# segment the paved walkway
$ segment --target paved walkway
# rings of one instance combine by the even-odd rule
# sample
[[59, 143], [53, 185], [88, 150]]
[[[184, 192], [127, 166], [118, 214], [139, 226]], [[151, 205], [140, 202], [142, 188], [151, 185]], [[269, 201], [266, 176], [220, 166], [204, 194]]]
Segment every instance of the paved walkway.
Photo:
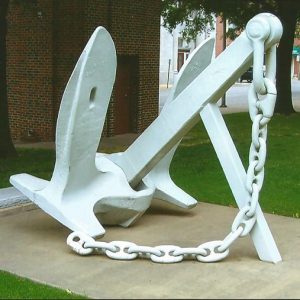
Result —
[[[266, 214], [266, 217], [282, 257], [283, 261], [277, 264], [273, 264], [260, 261], [249, 237], [239, 239], [232, 247], [229, 257], [218, 263], [206, 264], [193, 261], [185, 261], [178, 264], [166, 265], [156, 264], [144, 259], [138, 259], [132, 262], [114, 261], [102, 255], [96, 255], [81, 257], [71, 251], [65, 242], [70, 231], [31, 203], [0, 210], [0, 235], [2, 239], [0, 246], [1, 255], [0, 262], [0, 269], [41, 282], [99, 299], [146, 299], [163, 298], [174, 299], [195, 298], [210, 299], [214, 298], [231, 299], [243, 298], [262, 299], [291, 299], [300, 298], [300, 236], [299, 232], [300, 220], [296, 219]], [[116, 227], [106, 227], [107, 232], [103, 239], [107, 241], [118, 240], [127, 240], [143, 245], [175, 244], [184, 247], [193, 247], [210, 240], [223, 239], [228, 233], [238, 209], [201, 203], [193, 210], [185, 211], [161, 205], [161, 203], [155, 203], [135, 225], [127, 229]], [[108, 138], [103, 138], [99, 150], [103, 147], [116, 151], [131, 144], [138, 135], [130, 134]], [[54, 148], [54, 143], [22, 144], [28, 147]]]
[[[99, 299], [173, 299], [196, 298], [209, 299], [289, 299], [300, 298], [300, 237], [299, 232], [300, 220], [296, 219], [267, 214], [265, 215], [284, 261], [274, 264], [260, 261], [249, 237], [240, 238], [232, 247], [229, 256], [222, 262], [207, 264], [191, 260], [169, 265], [156, 264], [144, 259], [137, 259], [130, 262], [112, 260], [103, 255], [98, 254], [82, 257], [71, 251], [65, 242], [70, 231], [55, 220], [39, 209], [27, 210], [23, 209], [12, 213], [7, 212], [0, 217], [0, 235], [1, 269], [41, 282]], [[193, 247], [210, 240], [224, 238], [228, 232], [237, 210], [233, 208], [201, 203], [195, 208], [187, 212], [154, 203], [151, 209], [131, 228], [107, 227], [103, 241], [127, 240], [143, 245], [175, 244], [184, 247]]]
[[[248, 102], [247, 97], [250, 84], [245, 82], [241, 83], [236, 82], [226, 93], [225, 102], [226, 107], [221, 107], [221, 112], [224, 114], [230, 113], [241, 112], [248, 112]], [[298, 112], [300, 112], [300, 80], [292, 79], [291, 83], [292, 91], [292, 96], [294, 109]], [[167, 89], [163, 84], [160, 89], [160, 94], [159, 109], [161, 110], [171, 90], [171, 87]], [[218, 105], [221, 106], [222, 101], [221, 98], [218, 102]]]

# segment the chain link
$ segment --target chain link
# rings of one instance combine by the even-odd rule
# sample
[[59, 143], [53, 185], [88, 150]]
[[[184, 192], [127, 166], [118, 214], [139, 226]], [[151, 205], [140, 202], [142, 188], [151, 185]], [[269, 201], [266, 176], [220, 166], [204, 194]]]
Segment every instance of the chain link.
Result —
[[121, 260], [132, 260], [138, 257], [143, 257], [150, 258], [153, 262], [162, 263], [172, 263], [181, 262], [184, 258], [189, 257], [193, 258], [201, 262], [214, 262], [222, 260], [229, 255], [229, 248], [239, 237], [243, 237], [250, 233], [256, 222], [256, 211], [259, 199], [259, 194], [263, 184], [264, 176], [264, 167], [266, 159], [266, 154], [267, 124], [270, 120], [273, 114], [276, 98], [276, 88], [274, 83], [276, 68], [275, 54], [276, 46], [272, 46], [267, 52], [266, 57], [266, 77], [264, 77], [263, 68], [264, 42], [268, 35], [251, 35], [252, 28], [249, 29], [249, 38], [252, 42], [254, 50], [254, 54], [253, 83], [251, 83], [248, 94], [249, 110], [249, 114], [252, 121], [252, 140], [249, 152], [249, 165], [247, 171], [245, 185], [251, 199], [240, 210], [232, 223], [231, 232], [221, 241], [213, 241], [202, 244], [195, 248], [182, 248], [178, 246], [170, 245], [163, 245], [154, 247], [146, 246], [139, 246], [133, 243], [124, 241], [102, 242], [98, 242], [89, 236], [81, 232], [72, 232], [67, 239], [67, 244], [76, 252], [81, 255], [89, 255], [96, 249], [111, 258]]

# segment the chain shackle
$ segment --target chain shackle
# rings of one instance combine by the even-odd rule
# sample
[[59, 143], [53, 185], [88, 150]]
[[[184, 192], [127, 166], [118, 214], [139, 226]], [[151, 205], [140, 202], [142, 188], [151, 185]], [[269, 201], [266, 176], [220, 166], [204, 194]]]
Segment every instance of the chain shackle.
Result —
[[241, 231], [240, 236], [243, 237], [247, 235], [252, 229], [256, 221], [256, 217], [255, 213], [250, 219], [247, 215], [247, 214], [251, 209], [251, 207], [247, 205], [241, 209], [235, 218], [233, 223], [232, 226], [232, 232], [233, 232], [237, 231], [239, 227], [243, 227], [243, 231]]
[[105, 254], [109, 257], [118, 260], [130, 260], [134, 259], [139, 255], [136, 253], [129, 253], [128, 249], [131, 247], [136, 246], [134, 243], [125, 241], [113, 241], [109, 243], [115, 247], [115, 250], [105, 250]]
[[91, 243], [95, 242], [95, 240], [91, 237], [87, 235], [82, 232], [73, 232], [68, 236], [67, 241], [67, 245], [69, 245], [72, 249], [75, 252], [81, 255], [88, 255], [92, 253], [93, 252], [93, 248], [85, 248], [84, 246], [86, 242]]
[[[259, 138], [263, 138], [265, 142], [267, 135], [267, 126], [263, 126], [261, 125], [263, 117], [263, 115], [261, 114], [257, 114], [254, 118], [252, 126], [252, 135], [251, 133], [252, 143], [256, 150], [257, 149], [260, 147], [260, 142]], [[249, 164], [251, 161], [252, 160], [249, 160]]]
[[256, 211], [259, 199], [259, 195], [260, 189], [257, 183], [253, 183], [252, 186], [252, 191], [251, 200], [249, 204], [250, 206], [249, 210], [245, 212], [245, 215], [249, 218], [251, 218], [255, 216]]
[[269, 35], [271, 30], [268, 22], [265, 18], [261, 17], [256, 17], [249, 21], [246, 27], [246, 33], [248, 37], [252, 42], [253, 47], [254, 51], [253, 60], [253, 84], [256, 92], [262, 95], [267, 94], [266, 88], [264, 84], [263, 77], [263, 67], [265, 46], [265, 42]]
[[265, 60], [267, 68], [266, 67], [265, 77], [269, 79], [274, 82], [275, 81], [276, 71], [276, 45], [271, 46], [266, 52]]
[[[251, 231], [256, 221], [256, 211], [259, 199], [259, 194], [263, 184], [264, 176], [264, 168], [267, 151], [266, 147], [267, 131], [267, 124], [273, 115], [274, 111], [277, 94], [276, 87], [274, 83], [276, 71], [276, 47], [275, 42], [278, 42], [282, 33], [282, 27], [278, 24], [277, 19], [272, 18], [264, 19], [265, 14], [259, 14], [248, 23], [246, 29], [247, 36], [251, 40], [254, 52], [253, 55], [253, 81], [249, 88], [248, 94], [249, 114], [252, 121], [252, 140], [249, 152], [249, 166], [247, 170], [246, 183], [246, 187], [251, 197], [250, 201], [246, 207], [242, 208], [233, 223], [232, 230], [237, 230], [241, 224], [248, 226], [241, 234], [242, 236]], [[264, 75], [263, 63], [266, 45], [272, 42], [274, 43], [266, 52], [266, 71]]]
[[155, 249], [159, 250], [161, 253], [160, 257], [154, 254], [152, 254], [150, 255], [150, 259], [154, 262], [159, 263], [173, 263], [180, 262], [183, 260], [184, 256], [183, 254], [175, 255], [174, 254], [175, 251], [180, 249], [180, 247], [171, 245], [159, 245], [161, 246], [156, 246]]
[[255, 116], [260, 112], [262, 113], [263, 117], [263, 118], [260, 123], [263, 125], [267, 124], [270, 120], [273, 115], [277, 96], [277, 92], [275, 84], [269, 79], [267, 78], [263, 78], [262, 80], [266, 89], [266, 96], [264, 96], [261, 100], [255, 88], [255, 87], [254, 83], [251, 83], [248, 93], [249, 108], [249, 112], [251, 120], [254, 121]]
[[220, 251], [220, 246], [222, 246], [223, 242], [224, 241], [212, 241], [200, 245], [197, 247], [204, 249], [207, 253], [205, 256], [201, 255], [197, 255], [196, 257], [198, 261], [203, 262], [214, 262], [222, 260], [229, 255], [229, 249], [225, 249], [224, 251]]

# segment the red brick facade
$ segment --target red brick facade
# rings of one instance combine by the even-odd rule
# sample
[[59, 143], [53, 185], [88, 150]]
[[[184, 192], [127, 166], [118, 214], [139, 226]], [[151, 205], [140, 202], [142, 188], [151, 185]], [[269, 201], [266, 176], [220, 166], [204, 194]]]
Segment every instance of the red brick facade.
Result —
[[[97, 26], [103, 26], [111, 33], [119, 57], [136, 57], [138, 75], [135, 89], [137, 100], [134, 108], [135, 118], [134, 132], [141, 132], [151, 123], [158, 113], [159, 79], [160, 10], [160, 0], [151, 1], [151, 6], [148, 0], [37, 0], [26, 4], [22, 1], [12, 1], [9, 8], [7, 41], [8, 57], [7, 63], [9, 112], [12, 136], [14, 140], [19, 140], [28, 135], [28, 131], [36, 135], [39, 140], [46, 141], [54, 141], [56, 120], [62, 94], [68, 79], [85, 45], [91, 34]], [[113, 95], [103, 135], [115, 135], [114, 111], [116, 110], [115, 97]]]
[[[300, 55], [296, 54], [297, 55], [292, 55], [292, 77], [294, 77], [298, 79], [300, 79]], [[294, 47], [300, 47], [300, 38], [295, 38], [294, 41]]]
[[[216, 21], [216, 35], [215, 52], [217, 57], [224, 49], [224, 43], [223, 39], [224, 37], [223, 33], [224, 29], [224, 24], [222, 18], [219, 16], [217, 16]], [[226, 47], [229, 46], [232, 41], [228, 38], [226, 38]]]

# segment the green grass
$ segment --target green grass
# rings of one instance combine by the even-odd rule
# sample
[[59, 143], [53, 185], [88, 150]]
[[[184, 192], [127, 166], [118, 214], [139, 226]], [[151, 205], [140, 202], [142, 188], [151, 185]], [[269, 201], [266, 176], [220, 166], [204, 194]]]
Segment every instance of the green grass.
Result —
[[[275, 115], [268, 126], [267, 155], [264, 184], [260, 196], [260, 203], [264, 212], [299, 218], [300, 212], [300, 113], [287, 116]], [[187, 192], [200, 201], [229, 206], [237, 206], [214, 150], [201, 121], [188, 134], [182, 141], [174, 157], [170, 170], [173, 180]], [[24, 149], [18, 148], [19, 157], [15, 159], [0, 160], [0, 187], [10, 187], [9, 179], [11, 175], [25, 172], [46, 179], [51, 178], [55, 160], [55, 154], [53, 150], [35, 149]], [[9, 298], [27, 298], [49, 298], [56, 299], [65, 297], [74, 298], [74, 295], [62, 290], [58, 291], [0, 271], [0, 292], [0, 297]], [[251, 121], [247, 113], [224, 115], [225, 120], [245, 168], [248, 168], [248, 154], [251, 140]], [[57, 295], [52, 293], [62, 293]]]
[[[299, 196], [300, 190], [300, 114], [298, 113], [289, 116], [275, 115], [268, 125], [267, 154], [264, 183], [260, 197], [260, 203], [264, 212], [293, 217], [299, 217], [300, 213], [300, 200]], [[200, 201], [230, 206], [236, 206], [235, 201], [211, 143], [205, 130], [201, 122], [184, 138], [175, 154], [174, 159], [171, 165], [171, 175], [174, 181], [185, 190]], [[239, 154], [246, 170], [248, 166], [248, 154], [250, 145], [251, 131], [251, 121], [247, 113], [223, 115]]]
[[11, 186], [9, 179], [10, 176], [15, 174], [22, 173], [26, 173], [45, 179], [50, 180], [53, 171], [55, 160], [55, 151], [47, 149], [35, 149], [17, 148], [18, 157], [14, 158], [4, 159], [6, 160], [0, 159], [0, 188]]
[[[260, 203], [264, 212], [293, 217], [300, 217], [300, 201], [299, 197], [300, 189], [300, 114], [296, 113], [289, 116], [275, 115], [268, 125], [267, 155], [264, 184], [261, 192]], [[229, 206], [237, 206], [209, 138], [201, 121], [184, 138], [175, 154], [171, 167], [171, 175], [175, 182], [187, 192], [201, 201]], [[19, 157], [15, 159], [0, 160], [0, 187], [10, 187], [9, 176], [15, 174], [25, 172], [49, 180], [53, 170], [55, 159], [55, 154], [53, 150], [41, 149], [26, 149], [18, 148]], [[223, 116], [225, 120], [245, 168], [248, 168], [248, 155], [251, 138], [251, 122], [248, 113], [237, 113]]]
[[0, 271], [0, 299], [88, 299], [88, 298], [75, 294], [68, 290], [63, 290], [51, 287], [47, 285], [43, 284], [36, 283], [28, 279], [23, 278], [9, 273], [8, 272]]

